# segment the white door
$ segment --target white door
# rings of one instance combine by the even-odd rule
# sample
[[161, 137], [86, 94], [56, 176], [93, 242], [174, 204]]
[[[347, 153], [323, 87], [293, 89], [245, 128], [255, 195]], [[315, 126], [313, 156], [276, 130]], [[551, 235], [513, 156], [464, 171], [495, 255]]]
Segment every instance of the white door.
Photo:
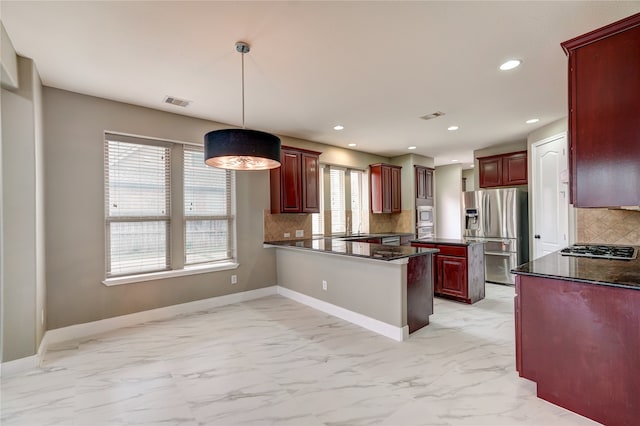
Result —
[[533, 166], [532, 181], [533, 249], [533, 259], [538, 258], [552, 252], [560, 250], [568, 245], [568, 214], [569, 210], [568, 191], [568, 170], [566, 133], [564, 133], [537, 142], [532, 145]]

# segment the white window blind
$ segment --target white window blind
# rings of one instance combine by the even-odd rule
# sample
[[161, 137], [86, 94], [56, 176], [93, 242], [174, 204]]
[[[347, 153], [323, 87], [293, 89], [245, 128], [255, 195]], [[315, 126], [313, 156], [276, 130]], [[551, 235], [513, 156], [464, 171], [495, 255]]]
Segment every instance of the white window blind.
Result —
[[338, 169], [330, 168], [330, 185], [331, 219], [331, 230], [332, 234], [346, 233], [345, 206], [345, 171], [342, 169]]
[[351, 188], [350, 186], [351, 194], [352, 231], [354, 233], [359, 233], [364, 232], [363, 221], [363, 213], [364, 209], [363, 194], [364, 194], [362, 182], [363, 182], [363, 175], [362, 171], [350, 170]]
[[114, 276], [137, 273], [165, 270], [170, 267], [170, 253], [169, 249], [171, 220], [170, 215], [170, 147], [164, 143], [159, 145], [135, 143], [107, 139], [105, 143], [105, 196], [107, 276]]
[[185, 265], [190, 265], [232, 259], [234, 251], [233, 239], [234, 220], [232, 204], [233, 172], [226, 170], [209, 167], [204, 164], [204, 155], [202, 149], [184, 148], [184, 195]]
[[319, 213], [312, 214], [312, 235], [324, 235], [324, 168], [321, 164], [319, 175]]

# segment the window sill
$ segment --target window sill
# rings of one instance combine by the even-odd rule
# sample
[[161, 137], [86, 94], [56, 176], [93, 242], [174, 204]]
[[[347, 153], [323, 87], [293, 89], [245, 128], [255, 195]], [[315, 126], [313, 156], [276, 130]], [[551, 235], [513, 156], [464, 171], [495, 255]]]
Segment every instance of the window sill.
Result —
[[239, 268], [239, 264], [234, 262], [226, 262], [210, 265], [204, 265], [185, 267], [184, 269], [158, 272], [124, 276], [104, 279], [102, 283], [107, 286], [112, 286], [136, 283], [147, 281], [164, 279], [176, 277], [192, 275], [235, 269]]

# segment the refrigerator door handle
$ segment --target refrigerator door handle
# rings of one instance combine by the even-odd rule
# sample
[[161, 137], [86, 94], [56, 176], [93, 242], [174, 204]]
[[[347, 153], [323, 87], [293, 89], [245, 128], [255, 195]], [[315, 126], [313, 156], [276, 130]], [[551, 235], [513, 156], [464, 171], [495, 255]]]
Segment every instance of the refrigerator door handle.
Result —
[[490, 255], [508, 257], [510, 256], [514, 253], [510, 252], [489, 252], [485, 251], [485, 255]]

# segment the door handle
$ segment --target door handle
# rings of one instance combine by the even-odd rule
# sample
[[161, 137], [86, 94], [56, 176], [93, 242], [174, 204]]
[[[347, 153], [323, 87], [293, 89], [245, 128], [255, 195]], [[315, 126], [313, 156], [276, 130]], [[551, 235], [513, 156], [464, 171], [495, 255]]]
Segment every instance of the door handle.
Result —
[[489, 252], [485, 251], [485, 255], [496, 256], [508, 257], [516, 253], [508, 252]]
[[541, 236], [537, 234], [535, 235], [534, 236], [535, 239], [540, 239], [541, 237]]

